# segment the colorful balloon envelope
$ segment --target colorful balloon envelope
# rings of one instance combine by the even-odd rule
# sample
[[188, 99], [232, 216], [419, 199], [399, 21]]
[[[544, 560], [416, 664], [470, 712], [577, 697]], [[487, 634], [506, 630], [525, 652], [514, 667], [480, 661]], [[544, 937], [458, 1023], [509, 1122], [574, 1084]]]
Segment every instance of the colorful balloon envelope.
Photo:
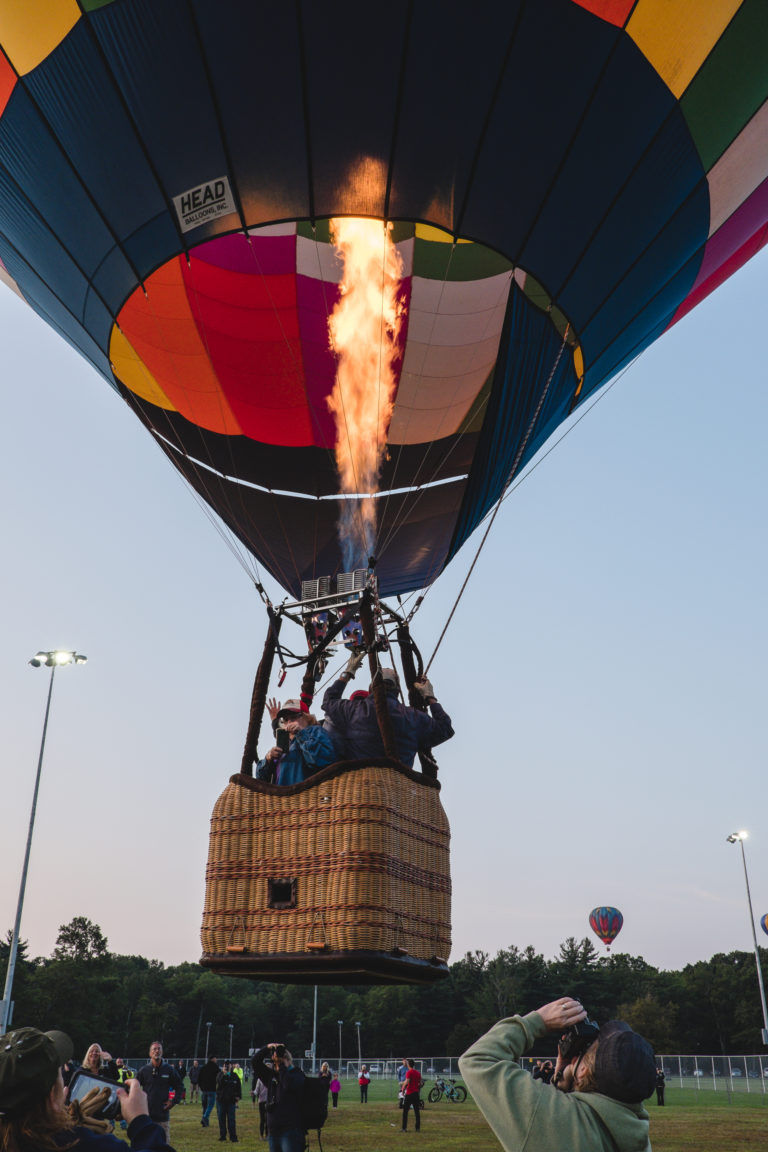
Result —
[[622, 928], [623, 922], [623, 915], [617, 908], [606, 906], [601, 906], [592, 910], [589, 917], [590, 928], [606, 946], [610, 951], [610, 946]]
[[568, 415], [755, 253], [768, 238], [768, 6], [760, 0], [712, 0], [700, 5], [659, 0], [483, 0], [479, 3], [391, 0], [372, 36], [357, 4], [316, 1], [266, 5], [242, 0], [0, 0], [0, 275], [118, 391], [186, 480], [283, 586], [297, 594], [302, 580], [346, 570], [336, 529], [341, 506], [329, 399], [337, 367], [327, 322], [339, 294], [340, 265], [330, 240], [329, 219], [353, 215], [394, 222], [404, 319], [395, 345], [395, 394], [383, 437], [374, 546], [381, 591], [387, 595], [429, 585], [461, 548], [508, 484]]
[[761, 927], [766, 934], [768, 934], [768, 914], [766, 914], [761, 917], [760, 922]]

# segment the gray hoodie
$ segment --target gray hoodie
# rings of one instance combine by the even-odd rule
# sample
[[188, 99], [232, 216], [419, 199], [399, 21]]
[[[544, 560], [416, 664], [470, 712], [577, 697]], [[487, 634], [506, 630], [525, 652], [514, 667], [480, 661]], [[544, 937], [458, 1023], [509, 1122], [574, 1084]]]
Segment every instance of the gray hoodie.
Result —
[[517, 1016], [501, 1021], [469, 1048], [459, 1061], [460, 1071], [475, 1100], [506, 1152], [651, 1152], [649, 1137], [649, 1117], [641, 1103], [626, 1104], [596, 1092], [562, 1092], [540, 1080], [536, 1080], [517, 1063], [524, 1052], [531, 1048], [536, 1039], [549, 1034], [537, 1011], [523, 1017]]

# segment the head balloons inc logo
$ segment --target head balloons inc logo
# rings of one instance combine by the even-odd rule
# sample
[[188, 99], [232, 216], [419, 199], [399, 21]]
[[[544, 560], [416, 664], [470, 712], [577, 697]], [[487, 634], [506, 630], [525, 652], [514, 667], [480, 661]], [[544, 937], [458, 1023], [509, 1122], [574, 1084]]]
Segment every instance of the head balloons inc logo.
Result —
[[213, 218], [236, 211], [228, 178], [224, 176], [190, 189], [177, 196], [172, 197], [181, 229], [186, 232]]

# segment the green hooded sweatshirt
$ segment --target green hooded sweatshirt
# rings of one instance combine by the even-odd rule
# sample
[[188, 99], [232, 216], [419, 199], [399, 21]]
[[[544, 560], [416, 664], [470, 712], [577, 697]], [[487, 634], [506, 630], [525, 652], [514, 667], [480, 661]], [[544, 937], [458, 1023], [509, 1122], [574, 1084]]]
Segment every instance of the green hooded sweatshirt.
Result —
[[649, 1137], [649, 1117], [641, 1103], [626, 1104], [596, 1092], [563, 1092], [533, 1077], [517, 1063], [523, 1053], [531, 1048], [536, 1039], [549, 1034], [537, 1011], [523, 1017], [515, 1016], [501, 1021], [469, 1048], [459, 1061], [460, 1071], [474, 1098], [506, 1152], [651, 1152]]

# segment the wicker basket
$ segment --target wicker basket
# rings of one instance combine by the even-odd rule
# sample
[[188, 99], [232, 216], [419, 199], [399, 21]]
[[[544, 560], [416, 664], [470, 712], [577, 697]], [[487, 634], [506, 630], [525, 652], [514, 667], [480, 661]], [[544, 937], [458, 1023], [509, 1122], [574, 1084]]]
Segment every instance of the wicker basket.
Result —
[[450, 943], [449, 827], [435, 782], [392, 761], [383, 760], [364, 765], [357, 762], [333, 765], [300, 784], [281, 788], [241, 775], [233, 776], [216, 804], [212, 817], [202, 936], [203, 964], [220, 972], [293, 982], [337, 983], [342, 979], [358, 983], [430, 982], [446, 975]]

